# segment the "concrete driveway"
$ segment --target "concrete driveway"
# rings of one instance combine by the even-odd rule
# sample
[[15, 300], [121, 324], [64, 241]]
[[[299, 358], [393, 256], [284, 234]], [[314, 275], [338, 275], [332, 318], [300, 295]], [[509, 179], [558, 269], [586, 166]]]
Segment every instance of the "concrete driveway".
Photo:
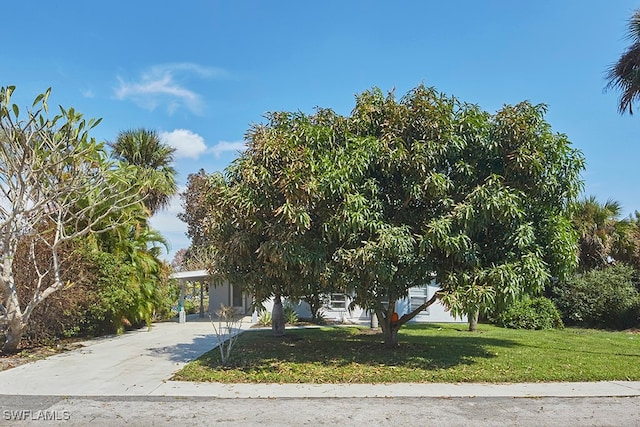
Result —
[[[147, 395], [152, 393], [187, 363], [213, 348], [218, 342], [209, 318], [201, 318], [191, 315], [186, 323], [168, 322], [156, 323], [152, 327], [129, 332], [119, 336], [104, 337], [84, 342], [81, 348], [49, 357], [45, 359], [0, 372], [0, 394], [41, 395]], [[249, 317], [241, 325], [245, 330], [251, 326]]]

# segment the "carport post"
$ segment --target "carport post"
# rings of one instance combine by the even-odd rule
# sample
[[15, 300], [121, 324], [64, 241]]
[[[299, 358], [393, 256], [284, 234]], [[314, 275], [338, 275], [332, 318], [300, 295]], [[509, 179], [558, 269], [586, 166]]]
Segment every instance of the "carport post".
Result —
[[215, 312], [215, 307], [213, 307], [213, 299], [212, 297], [214, 285], [213, 282], [209, 282], [208, 285], [209, 300], [208, 301], [208, 312], [210, 316], [213, 316]]
[[181, 288], [180, 293], [178, 309], [179, 323], [185, 323], [186, 321], [186, 314], [184, 309], [185, 289], [185, 280], [183, 279], [179, 279], [180, 287]]
[[200, 311], [199, 316], [200, 318], [204, 318], [204, 305], [203, 301], [204, 295], [204, 289], [205, 281], [203, 280], [201, 281], [200, 282]]

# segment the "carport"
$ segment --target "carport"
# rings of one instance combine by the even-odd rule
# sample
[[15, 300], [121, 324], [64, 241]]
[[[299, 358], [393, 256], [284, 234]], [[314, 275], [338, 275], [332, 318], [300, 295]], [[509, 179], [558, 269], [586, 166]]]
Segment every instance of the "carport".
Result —
[[[184, 307], [185, 293], [185, 288], [187, 283], [200, 282], [200, 298], [199, 317], [203, 318], [205, 314], [204, 306], [203, 302], [204, 298], [204, 288], [206, 283], [209, 287], [210, 276], [207, 270], [194, 270], [190, 271], [186, 271], [176, 272], [171, 275], [170, 278], [177, 279], [180, 287], [179, 307]], [[185, 320], [181, 319], [179, 320], [183, 321]]]
[[250, 301], [249, 296], [244, 294], [241, 287], [233, 285], [226, 281], [215, 284], [207, 270], [192, 270], [173, 273], [169, 278], [177, 279], [180, 286], [180, 290], [179, 306], [184, 308], [185, 292], [186, 283], [200, 282], [200, 300], [199, 317], [205, 317], [205, 308], [203, 302], [205, 285], [208, 290], [209, 302], [206, 312], [213, 313], [220, 308], [220, 304], [236, 307], [238, 313], [244, 314], [250, 305]]

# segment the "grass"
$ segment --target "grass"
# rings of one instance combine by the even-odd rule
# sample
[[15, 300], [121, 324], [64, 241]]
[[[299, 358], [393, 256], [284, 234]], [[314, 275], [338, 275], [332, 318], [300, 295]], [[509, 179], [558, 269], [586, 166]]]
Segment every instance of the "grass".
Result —
[[562, 330], [538, 331], [504, 329], [489, 325], [480, 325], [477, 333], [466, 332], [466, 325], [442, 324], [415, 324], [402, 328], [399, 336], [400, 346], [396, 349], [384, 348], [381, 334], [373, 334], [371, 330], [353, 327], [328, 327], [287, 330], [286, 337], [271, 337], [271, 330], [254, 330], [243, 333], [234, 347], [231, 366], [224, 367], [219, 364], [219, 352], [214, 349], [186, 366], [174, 376], [173, 380], [232, 383], [386, 383], [409, 382], [538, 382], [563, 381], [640, 380], [640, 334], [625, 332], [611, 332], [570, 328]]

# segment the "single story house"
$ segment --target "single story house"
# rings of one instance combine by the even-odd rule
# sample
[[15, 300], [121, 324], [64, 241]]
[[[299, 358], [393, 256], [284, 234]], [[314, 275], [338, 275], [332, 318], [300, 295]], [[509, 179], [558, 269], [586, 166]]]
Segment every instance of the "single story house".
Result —
[[[235, 307], [241, 314], [247, 314], [252, 302], [251, 296], [243, 293], [241, 288], [227, 282], [217, 286], [213, 284], [207, 270], [197, 270], [172, 273], [171, 278], [177, 279], [181, 289], [179, 306], [184, 306], [185, 288], [187, 283], [198, 283], [201, 297], [199, 310], [200, 316], [204, 318], [205, 313], [214, 313], [222, 304]], [[326, 296], [326, 302], [322, 312], [324, 319], [350, 323], [365, 323], [371, 321], [371, 313], [359, 307], [349, 311], [351, 300], [349, 294], [333, 293]], [[410, 288], [408, 297], [398, 301], [396, 305], [396, 312], [401, 316], [412, 311], [432, 297], [439, 288], [434, 281], [422, 287]], [[468, 319], [453, 316], [439, 300], [413, 318], [411, 322], [433, 322], [444, 323], [448, 322], [465, 323]], [[286, 301], [282, 303], [292, 305], [301, 318], [310, 318], [311, 314], [308, 304], [303, 301]], [[204, 307], [203, 303], [205, 292], [209, 293], [208, 307]], [[269, 312], [273, 306], [273, 301], [269, 300], [264, 305]]]

